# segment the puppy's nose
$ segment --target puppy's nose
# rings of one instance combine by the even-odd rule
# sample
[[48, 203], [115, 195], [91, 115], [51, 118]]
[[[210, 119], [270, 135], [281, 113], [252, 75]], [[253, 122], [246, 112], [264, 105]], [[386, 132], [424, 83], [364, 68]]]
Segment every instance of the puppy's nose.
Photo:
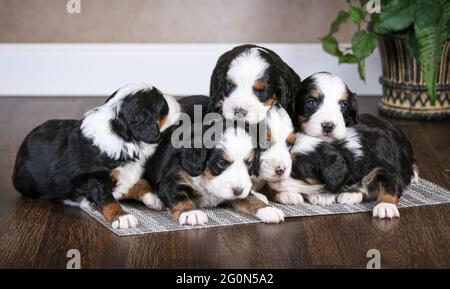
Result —
[[231, 190], [233, 190], [233, 194], [236, 196], [238, 196], [242, 194], [243, 190], [243, 189], [239, 187], [235, 187]]
[[242, 118], [246, 116], [248, 112], [246, 112], [248, 111], [239, 107], [235, 107], [237, 108], [234, 108], [234, 115], [238, 118]]
[[275, 169], [275, 174], [278, 176], [282, 176], [284, 173], [286, 169], [283, 167], [277, 166]]
[[332, 122], [325, 122], [321, 123], [321, 124], [323, 131], [324, 132], [328, 134], [332, 132], [334, 130], [335, 126], [336, 125]]

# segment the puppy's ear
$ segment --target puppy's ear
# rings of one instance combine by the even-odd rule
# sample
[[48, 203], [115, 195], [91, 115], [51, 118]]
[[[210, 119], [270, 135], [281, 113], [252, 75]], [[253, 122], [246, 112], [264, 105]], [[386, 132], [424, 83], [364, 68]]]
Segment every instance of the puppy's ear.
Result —
[[346, 122], [346, 126], [349, 126], [357, 124], [359, 122], [358, 117], [358, 112], [357, 95], [349, 90], [348, 89], [349, 100], [348, 98], [349, 107], [345, 121]]
[[323, 162], [321, 166], [320, 172], [322, 180], [325, 184], [326, 190], [332, 193], [336, 193], [340, 191], [346, 184], [348, 180], [349, 174], [348, 166], [344, 158], [340, 155], [336, 153], [331, 153], [331, 154], [323, 156]]
[[210, 100], [208, 106], [208, 112], [216, 112], [221, 113], [222, 105], [224, 94], [224, 90], [226, 79], [226, 74], [228, 67], [227, 62], [223, 59], [222, 59], [223, 55], [218, 61], [212, 73], [210, 83]]
[[118, 134], [122, 138], [127, 142], [136, 141], [147, 143], [157, 143], [160, 139], [160, 135], [159, 128], [155, 120], [151, 116], [149, 112], [144, 111], [141, 109], [130, 111], [127, 109], [122, 109], [118, 114], [111, 122], [114, 133]]
[[182, 148], [180, 156], [181, 161], [181, 165], [186, 172], [191, 176], [195, 177], [201, 174], [205, 168], [208, 151], [206, 148]]

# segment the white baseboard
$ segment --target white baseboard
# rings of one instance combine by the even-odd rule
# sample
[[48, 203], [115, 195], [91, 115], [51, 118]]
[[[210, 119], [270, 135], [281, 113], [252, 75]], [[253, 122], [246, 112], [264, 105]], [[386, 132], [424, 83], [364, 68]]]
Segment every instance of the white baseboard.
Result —
[[[0, 96], [103, 96], [111, 94], [114, 90], [130, 82], [149, 82], [165, 92], [178, 95], [199, 94], [208, 94], [210, 75], [218, 57], [224, 52], [232, 48], [236, 44], [0, 44]], [[366, 62], [366, 83], [360, 81], [357, 74], [356, 65], [338, 65], [337, 59], [323, 52], [320, 44], [272, 44], [262, 45], [274, 50], [303, 78], [317, 71], [329, 71], [342, 77], [353, 91], [360, 94], [369, 95], [381, 94], [381, 88], [378, 79], [381, 74], [381, 65], [378, 50]]]

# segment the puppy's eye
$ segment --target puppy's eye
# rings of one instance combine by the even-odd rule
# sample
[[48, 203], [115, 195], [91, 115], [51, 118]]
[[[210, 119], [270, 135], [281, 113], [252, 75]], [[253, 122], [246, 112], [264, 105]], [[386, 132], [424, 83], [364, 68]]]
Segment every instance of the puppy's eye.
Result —
[[348, 108], [349, 104], [347, 103], [349, 102], [343, 101], [339, 103], [340, 107], [341, 110], [344, 111]]
[[226, 82], [226, 89], [229, 93], [230, 92], [235, 89], [236, 86], [232, 81], [228, 80]]
[[219, 159], [217, 162], [218, 167], [222, 168], [222, 169], [227, 167], [229, 164], [226, 160], [222, 159]]
[[246, 159], [245, 164], [247, 167], [248, 168], [250, 168], [252, 165], [252, 160], [247, 160]]
[[308, 108], [312, 109], [316, 108], [317, 104], [317, 100], [315, 98], [311, 97], [309, 99], [308, 97], [306, 104]]

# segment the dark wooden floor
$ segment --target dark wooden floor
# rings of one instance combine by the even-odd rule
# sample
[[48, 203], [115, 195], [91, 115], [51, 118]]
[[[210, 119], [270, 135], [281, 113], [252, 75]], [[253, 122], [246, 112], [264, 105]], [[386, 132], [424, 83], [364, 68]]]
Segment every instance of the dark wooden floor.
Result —
[[[87, 109], [104, 101], [100, 98], [83, 99], [79, 98], [0, 98], [0, 105], [0, 216], [0, 268], [66, 268], [66, 254], [69, 249], [78, 249], [81, 253], [81, 264], [83, 268], [291, 268], [329, 267], [365, 268], [368, 260], [366, 254], [369, 249], [378, 249], [381, 254], [381, 264], [382, 268], [417, 267], [450, 268], [450, 205], [442, 205], [403, 209], [399, 220], [373, 220], [370, 213], [297, 218], [289, 218], [285, 223], [277, 225], [258, 224], [154, 234], [131, 237], [117, 237], [78, 209], [42, 201], [29, 200], [20, 196], [11, 185], [11, 175], [16, 151], [23, 137], [34, 127], [46, 119], [55, 118], [79, 118]], [[413, 144], [424, 177], [450, 190], [450, 121], [439, 123], [396, 120]], [[378, 98], [360, 98], [361, 111], [375, 113]]]

